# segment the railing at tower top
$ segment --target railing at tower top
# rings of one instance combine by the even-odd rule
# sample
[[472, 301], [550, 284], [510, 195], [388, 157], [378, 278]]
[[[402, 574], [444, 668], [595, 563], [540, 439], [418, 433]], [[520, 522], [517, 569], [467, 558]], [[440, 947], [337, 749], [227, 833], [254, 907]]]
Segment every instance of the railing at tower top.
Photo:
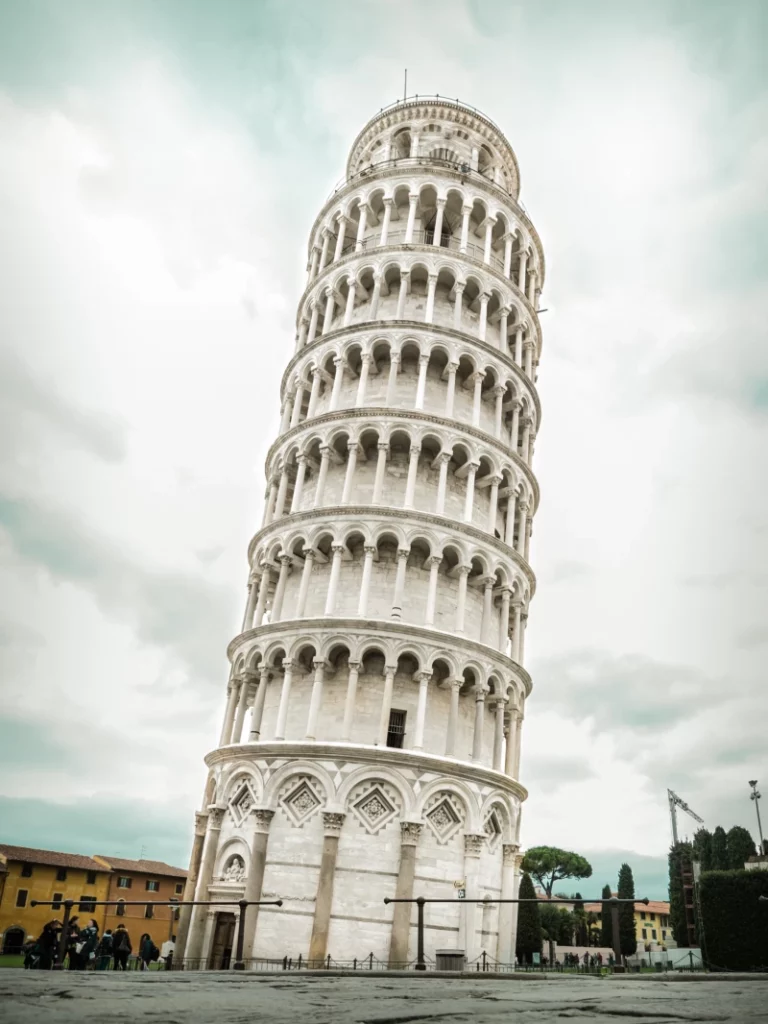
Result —
[[464, 102], [457, 98], [453, 98], [436, 94], [414, 94], [397, 100], [380, 108], [379, 114], [402, 105], [404, 106], [410, 103], [427, 102], [434, 100], [447, 104], [454, 105], [472, 112], [483, 118], [489, 124], [503, 137], [503, 133], [498, 125], [482, 111], [470, 104]]
[[[413, 230], [409, 244], [432, 246], [434, 241], [434, 232], [430, 230]], [[435, 248], [446, 249], [453, 252], [460, 252], [460, 238], [454, 235], [443, 235], [440, 244]], [[463, 253], [480, 262], [484, 262], [484, 246], [468, 243]], [[405, 244], [406, 230], [388, 232], [386, 246], [395, 246]], [[378, 238], [362, 240], [361, 251], [369, 251], [379, 248]], [[504, 260], [491, 251], [490, 263], [495, 269], [503, 271], [504, 265]], [[356, 240], [352, 239], [343, 246], [341, 254], [342, 257], [355, 251], [357, 246]]]
[[398, 167], [406, 169], [418, 166], [433, 166], [456, 171], [469, 178], [482, 180], [485, 185], [497, 190], [517, 206], [530, 223], [530, 215], [521, 200], [502, 185], [494, 181], [492, 177], [482, 171], [472, 169], [468, 163], [427, 155], [421, 155], [414, 157], [394, 157], [369, 164], [361, 170], [339, 180], [327, 197], [326, 202], [332, 199], [340, 190], [353, 183], [365, 180], [380, 170]]

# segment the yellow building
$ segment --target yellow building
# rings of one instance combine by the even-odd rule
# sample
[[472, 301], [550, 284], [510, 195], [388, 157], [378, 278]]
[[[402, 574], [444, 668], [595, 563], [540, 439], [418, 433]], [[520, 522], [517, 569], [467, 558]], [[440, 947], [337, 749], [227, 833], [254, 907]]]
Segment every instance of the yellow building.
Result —
[[[660, 950], [664, 947], [675, 946], [669, 919], [669, 903], [664, 901], [650, 901], [648, 906], [636, 905], [634, 914], [636, 939], [638, 944], [638, 951], [644, 950], [648, 944], [654, 950]], [[585, 905], [585, 910], [600, 914], [602, 909], [602, 903], [590, 903]]]
[[[90, 908], [89, 900], [105, 900], [109, 891], [111, 869], [104, 864], [85, 856], [0, 844], [0, 876], [2, 883], [0, 890], [0, 948], [3, 953], [17, 952], [28, 938], [38, 936], [48, 921], [63, 916], [63, 900], [70, 899], [77, 901], [72, 913], [82, 919], [95, 918], [101, 931], [105, 907]], [[58, 906], [30, 906], [33, 900], [58, 902]]]

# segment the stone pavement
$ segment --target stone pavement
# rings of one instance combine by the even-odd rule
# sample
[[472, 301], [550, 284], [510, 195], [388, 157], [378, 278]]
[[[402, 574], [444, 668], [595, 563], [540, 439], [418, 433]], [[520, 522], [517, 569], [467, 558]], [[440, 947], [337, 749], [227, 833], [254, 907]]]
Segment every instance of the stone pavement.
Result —
[[641, 1021], [645, 1024], [676, 1024], [681, 1021], [750, 1023], [768, 1019], [768, 976], [695, 977], [665, 979], [565, 977], [464, 977], [398, 975], [346, 976], [236, 974], [215, 972], [70, 974], [6, 970], [0, 972], [0, 1019], [5, 1024], [65, 1024], [128, 1022], [151, 1022], [155, 1024], [305, 1024], [460, 1024], [466, 1020], [476, 1024], [550, 1024], [569, 1019], [581, 1022]]

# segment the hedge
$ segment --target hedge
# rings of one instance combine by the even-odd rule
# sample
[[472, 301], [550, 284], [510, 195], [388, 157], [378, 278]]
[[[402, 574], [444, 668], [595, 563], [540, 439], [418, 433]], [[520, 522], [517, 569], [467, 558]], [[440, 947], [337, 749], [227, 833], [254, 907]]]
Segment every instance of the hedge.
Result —
[[748, 970], [768, 967], [768, 900], [759, 901], [760, 895], [768, 897], [768, 871], [733, 870], [702, 873], [699, 889], [701, 912], [703, 954], [711, 969]]

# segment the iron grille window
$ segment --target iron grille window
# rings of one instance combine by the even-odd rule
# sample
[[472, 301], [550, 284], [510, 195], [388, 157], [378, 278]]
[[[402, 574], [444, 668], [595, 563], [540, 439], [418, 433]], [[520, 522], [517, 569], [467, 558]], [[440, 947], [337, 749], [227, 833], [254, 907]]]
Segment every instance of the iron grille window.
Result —
[[25, 907], [27, 903], [28, 890], [24, 889], [20, 889], [17, 891], [16, 902], [16, 907], [21, 908]]
[[21, 872], [21, 877], [27, 878], [32, 876], [33, 872], [33, 868], [31, 864], [23, 864]]
[[386, 745], [393, 748], [402, 748], [405, 730], [406, 712], [397, 710], [391, 710], [390, 714]]
[[63, 899], [63, 893], [54, 893], [53, 896], [52, 910], [57, 910], [61, 908], [61, 903]]

